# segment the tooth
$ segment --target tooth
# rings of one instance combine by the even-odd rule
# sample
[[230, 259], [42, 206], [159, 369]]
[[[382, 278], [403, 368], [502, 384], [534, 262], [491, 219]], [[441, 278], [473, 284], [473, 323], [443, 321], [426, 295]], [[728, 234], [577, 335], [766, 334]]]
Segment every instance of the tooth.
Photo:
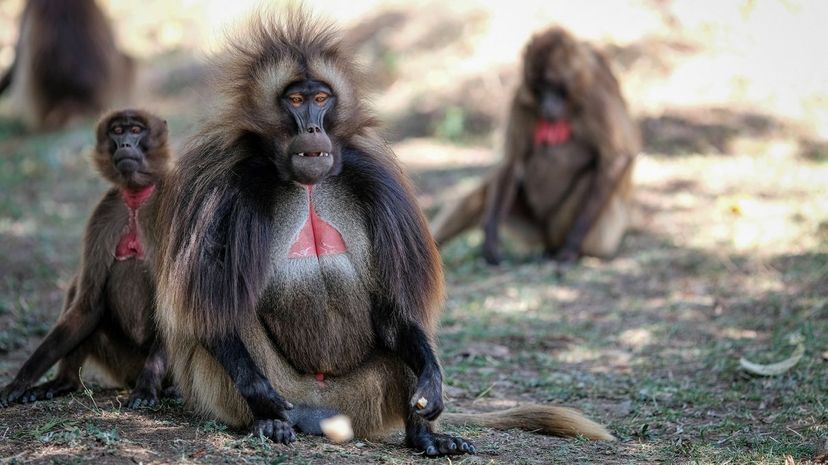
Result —
[[301, 157], [305, 156], [304, 152], [301, 152], [296, 155], [301, 156], [303, 156]]

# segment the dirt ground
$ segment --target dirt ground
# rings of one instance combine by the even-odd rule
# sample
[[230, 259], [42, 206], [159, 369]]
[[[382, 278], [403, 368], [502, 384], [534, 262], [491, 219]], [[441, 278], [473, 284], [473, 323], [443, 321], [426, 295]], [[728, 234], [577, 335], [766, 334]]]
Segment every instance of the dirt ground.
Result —
[[[447, 281], [447, 298], [438, 339], [450, 411], [483, 412], [531, 402], [575, 406], [608, 427], [619, 439], [612, 443], [547, 437], [525, 432], [471, 428], [449, 429], [473, 440], [478, 454], [432, 461], [457, 464], [638, 463], [825, 463], [828, 450], [828, 249], [828, 98], [809, 85], [814, 75], [795, 69], [780, 77], [784, 91], [756, 75], [728, 94], [711, 83], [735, 86], [742, 68], [717, 69], [722, 54], [737, 49], [763, 7], [739, 3], [742, 30], [725, 31], [716, 21], [693, 16], [686, 2], [631, 2], [627, 13], [650, 27], [639, 33], [617, 26], [606, 34], [562, 6], [559, 20], [607, 50], [623, 82], [646, 143], [636, 165], [637, 219], [618, 256], [609, 262], [587, 259], [564, 270], [513, 240], [507, 240], [507, 258], [499, 267], [487, 267], [480, 259], [481, 232], [468, 233], [442, 249]], [[494, 5], [452, 9], [437, 25], [421, 10], [362, 2], [346, 28], [376, 79], [376, 101], [394, 148], [417, 186], [422, 207], [431, 215], [444, 201], [467, 189], [499, 159], [498, 136], [520, 46], [526, 35], [503, 39], [514, 46], [509, 59], [463, 51], [502, 30], [503, 11]], [[260, 463], [264, 464], [421, 463], [428, 460], [402, 447], [399, 433], [380, 443], [358, 438], [341, 446], [303, 435], [291, 446], [276, 445], [195, 416], [179, 403], [167, 399], [158, 409], [135, 411], [125, 408], [128, 392], [89, 384], [89, 389], [58, 400], [0, 409], [0, 463]], [[54, 321], [75, 266], [84, 223], [105, 186], [89, 168], [93, 121], [51, 134], [25, 134], [9, 115], [0, 117], [0, 385], [8, 382]], [[186, 140], [211, 94], [199, 79], [205, 68], [184, 39], [159, 24], [128, 23], [135, 35], [124, 38], [127, 48], [138, 48], [136, 36], [157, 48], [142, 57], [142, 105], [167, 116], [177, 148]], [[739, 367], [741, 356], [759, 364], [780, 361], [794, 353], [801, 342], [805, 353], [794, 367], [778, 376], [754, 376]], [[0, 3], [0, 25], [12, 25], [20, 2]], [[426, 62], [445, 66], [448, 83], [426, 70]], [[169, 22], [182, 21], [186, 8], [169, 8]], [[12, 39], [0, 33], [0, 65]], [[124, 1], [104, 2], [114, 12], [123, 11]], [[146, 9], [160, 15], [160, 2], [150, 1]], [[790, 87], [789, 73], [804, 79]], [[797, 18], [814, 16], [800, 7]], [[687, 85], [694, 69], [699, 80]]]

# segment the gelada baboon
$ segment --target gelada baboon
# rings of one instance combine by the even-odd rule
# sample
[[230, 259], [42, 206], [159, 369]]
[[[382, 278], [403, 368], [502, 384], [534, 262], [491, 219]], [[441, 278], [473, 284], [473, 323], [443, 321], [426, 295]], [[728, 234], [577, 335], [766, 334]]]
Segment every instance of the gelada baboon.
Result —
[[443, 244], [465, 230], [482, 222], [484, 233], [483, 256], [490, 264], [500, 262], [499, 226], [506, 219], [540, 235], [547, 254], [561, 261], [573, 261], [582, 255], [606, 258], [615, 254], [630, 221], [633, 161], [639, 149], [638, 131], [628, 112], [618, 84], [604, 56], [588, 44], [579, 41], [563, 29], [554, 27], [533, 37], [524, 52], [522, 81], [512, 101], [505, 141], [505, 160], [474, 191], [442, 210], [431, 224], [436, 242]]
[[104, 14], [93, 0], [28, 0], [22, 15], [14, 62], [0, 80], [0, 94], [8, 88], [11, 95], [11, 106], [29, 130], [49, 130], [59, 128], [78, 118], [94, 116], [115, 103], [128, 101], [134, 75], [134, 64], [131, 58], [123, 54], [116, 48], [114, 35]]
[[[247, 28], [249, 35], [230, 48], [228, 63], [222, 66], [224, 104], [210, 116], [179, 161], [163, 203], [162, 260], [158, 260], [160, 324], [169, 346], [171, 368], [187, 402], [202, 414], [285, 443], [295, 440], [294, 427], [303, 433], [320, 434], [319, 420], [340, 413], [350, 417], [357, 436], [378, 436], [392, 428], [404, 426], [408, 445], [431, 456], [475, 451], [467, 440], [435, 432], [434, 422], [443, 409], [442, 372], [434, 350], [435, 327], [442, 300], [443, 280], [440, 258], [407, 179], [386, 143], [376, 135], [376, 123], [365, 106], [359, 84], [364, 82], [333, 29], [296, 11], [277, 19], [256, 20]], [[458, 416], [455, 420], [611, 439], [602, 427], [565, 408], [532, 407], [488, 416]]]
[[[93, 160], [101, 175], [114, 185], [99, 202], [86, 226], [81, 265], [67, 292], [63, 310], [58, 321], [34, 353], [24, 364], [13, 381], [0, 391], [0, 407], [15, 402], [28, 402], [56, 397], [76, 390], [81, 386], [79, 371], [86, 361], [96, 364], [118, 385], [134, 386], [127, 406], [135, 408], [156, 405], [167, 372], [165, 350], [158, 337], [153, 317], [155, 286], [148, 260], [151, 244], [144, 238], [151, 234], [162, 182], [168, 173], [170, 157], [167, 145], [167, 122], [144, 111], [126, 110], [109, 114], [99, 122]], [[60, 361], [57, 378], [38, 385], [34, 385], [46, 371]]]

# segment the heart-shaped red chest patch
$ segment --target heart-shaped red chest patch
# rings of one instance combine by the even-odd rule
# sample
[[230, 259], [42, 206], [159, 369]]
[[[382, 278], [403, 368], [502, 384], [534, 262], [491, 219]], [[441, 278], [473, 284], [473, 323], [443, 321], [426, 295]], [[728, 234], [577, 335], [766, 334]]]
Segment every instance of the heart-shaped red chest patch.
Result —
[[534, 135], [534, 142], [535, 146], [545, 145], [550, 146], [559, 145], [569, 140], [571, 133], [571, 127], [568, 121], [562, 120], [552, 122], [544, 120], [540, 120], [535, 124]]
[[121, 189], [121, 194], [129, 212], [128, 224], [121, 236], [116, 247], [115, 256], [116, 260], [123, 261], [131, 258], [144, 259], [144, 250], [138, 234], [138, 227], [137, 222], [139, 209], [156, 188], [153, 184], [136, 190], [126, 189]]
[[317, 256], [333, 255], [345, 253], [347, 249], [339, 231], [317, 215], [313, 201], [312, 190], [313, 186], [305, 186], [307, 197], [309, 214], [296, 240], [292, 245], [288, 253], [288, 258], [301, 258]]

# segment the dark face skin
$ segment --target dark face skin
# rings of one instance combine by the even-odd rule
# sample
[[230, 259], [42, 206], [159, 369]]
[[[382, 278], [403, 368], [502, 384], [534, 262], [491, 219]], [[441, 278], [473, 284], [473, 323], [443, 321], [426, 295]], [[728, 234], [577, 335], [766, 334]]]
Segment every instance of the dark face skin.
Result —
[[306, 80], [293, 83], [286, 88], [280, 100], [283, 108], [294, 120], [296, 133], [287, 146], [288, 169], [294, 181], [304, 184], [314, 184], [321, 181], [333, 169], [335, 156], [332, 142], [326, 131], [324, 124], [326, 113], [335, 107], [336, 99], [330, 87], [320, 81]]
[[549, 121], [555, 121], [565, 119], [567, 115], [566, 92], [562, 87], [551, 85], [547, 85], [537, 93], [536, 97], [539, 104], [539, 113], [542, 119]]
[[553, 122], [565, 119], [569, 116], [568, 100], [569, 94], [557, 69], [551, 67], [544, 63], [543, 65], [531, 64], [527, 65], [524, 82], [528, 83], [529, 87], [537, 105], [537, 113], [540, 119]]
[[110, 152], [112, 156], [112, 161], [115, 167], [125, 179], [130, 179], [137, 173], [143, 170], [146, 165], [144, 140], [148, 133], [146, 125], [142, 119], [131, 116], [126, 116], [113, 119], [109, 124], [107, 132], [110, 142]]

